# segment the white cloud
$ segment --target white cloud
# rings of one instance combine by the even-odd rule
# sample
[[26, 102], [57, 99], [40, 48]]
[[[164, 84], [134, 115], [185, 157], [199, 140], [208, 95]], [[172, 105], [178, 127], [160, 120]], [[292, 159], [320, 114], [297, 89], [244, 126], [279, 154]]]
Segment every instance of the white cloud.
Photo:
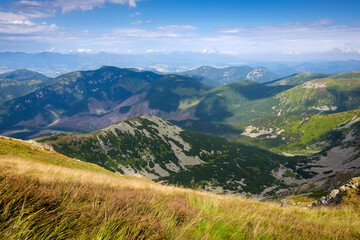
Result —
[[117, 29], [114, 29], [112, 33], [114, 33], [106, 36], [111, 37], [117, 37], [115, 38], [124, 37], [122, 38], [130, 37], [137, 38], [138, 40], [142, 39], [155, 38], [164, 38], [168, 37], [171, 38], [178, 37], [181, 35], [175, 33], [159, 31], [159, 30], [150, 30], [138, 28], [121, 28]]
[[204, 54], [208, 54], [217, 53], [215, 52], [217, 51], [213, 50], [204, 49], [200, 51], [200, 52]]
[[81, 48], [76, 50], [78, 51], [76, 52], [81, 53], [90, 53], [93, 51], [90, 49], [83, 49]]
[[143, 23], [143, 21], [141, 20], [137, 20], [130, 23], [134, 25], [139, 25]]
[[136, 12], [130, 15], [130, 17], [140, 16], [142, 14], [139, 12], [140, 11]]
[[218, 30], [219, 33], [226, 34], [236, 34], [241, 32], [242, 28], [222, 28]]
[[[178, 38], [184, 36], [189, 36], [185, 34], [180, 34], [176, 32], [179, 32], [197, 29], [196, 27], [188, 25], [169, 25], [167, 26], [163, 26], [151, 29], [137, 28], [122, 28], [114, 29], [112, 33], [113, 33], [114, 37], [132, 37], [140, 39], [155, 38]], [[134, 22], [131, 24], [137, 25], [142, 23], [144, 22], [139, 20]]]
[[241, 26], [237, 27], [227, 27], [207, 32], [192, 25], [169, 25], [154, 27], [144, 24], [152, 22], [148, 20], [139, 20], [133, 19], [133, 27], [125, 28], [105, 29], [101, 32], [94, 32], [90, 29], [86, 30], [70, 30], [46, 23], [38, 23], [26, 14], [4, 12], [0, 12], [0, 49], [10, 49], [6, 47], [12, 45], [13, 49], [22, 50], [22, 46], [28, 45], [32, 47], [36, 45], [38, 49], [46, 50], [55, 47], [56, 51], [74, 49], [73, 52], [96, 52], [100, 50], [116, 52], [126, 52], [133, 48], [132, 54], [159, 51], [157, 49], [167, 49], [166, 52], [179, 51], [195, 51], [200, 53], [209, 54], [215, 53], [225, 55], [249, 57], [254, 55], [258, 58], [265, 56], [271, 58], [278, 56], [293, 58], [307, 57], [312, 53], [320, 53], [331, 52], [332, 56], [360, 56], [360, 25], [337, 25], [330, 20], [320, 20], [315, 22], [291, 23], [276, 25], [248, 27]]
[[29, 18], [25, 16], [20, 14], [4, 12], [0, 12], [0, 33], [3, 34], [24, 34], [49, 32], [53, 32], [59, 30], [60, 28], [54, 24], [49, 24], [51, 25], [46, 24], [45, 22], [40, 24], [32, 22]]
[[101, 7], [108, 3], [123, 5], [127, 5], [131, 7], [136, 7], [136, 3], [141, 0], [75, 0], [77, 1], [71, 0], [63, 0], [33, 1], [28, 1], [22, 0], [24, 1], [14, 2], [12, 5], [14, 9], [24, 14], [33, 15], [33, 17], [37, 16], [53, 15], [59, 8], [63, 14], [78, 10], [85, 11], [91, 10], [96, 7]]
[[311, 52], [318, 52], [331, 51], [336, 48], [341, 49], [360, 49], [360, 42], [356, 39], [360, 39], [360, 26], [348, 25], [336, 25], [333, 21], [326, 19], [315, 21], [316, 22], [291, 23], [276, 25], [248, 27], [222, 28], [217, 30], [217, 34], [203, 39], [207, 42], [224, 42], [238, 52], [249, 53], [274, 52], [290, 55], [299, 55]]
[[162, 26], [157, 28], [158, 30], [163, 31], [167, 31], [172, 32], [181, 31], [196, 30], [197, 28], [197, 27], [190, 25], [165, 25], [167, 26]]
[[167, 50], [163, 49], [162, 50], [156, 49], [148, 49], [144, 52], [149, 53], [159, 53], [164, 52]]
[[343, 48], [338, 50], [342, 53], [351, 53], [360, 54], [360, 48]]
[[17, 23], [21, 23], [27, 20], [28, 20], [28, 18], [19, 14], [12, 13], [6, 12], [0, 12], [0, 21], [4, 23], [11, 23], [15, 24]]
[[152, 22], [151, 20], [147, 20], [143, 21], [141, 20], [137, 20], [130, 23], [133, 25], [140, 25], [144, 23], [147, 23], [148, 24]]

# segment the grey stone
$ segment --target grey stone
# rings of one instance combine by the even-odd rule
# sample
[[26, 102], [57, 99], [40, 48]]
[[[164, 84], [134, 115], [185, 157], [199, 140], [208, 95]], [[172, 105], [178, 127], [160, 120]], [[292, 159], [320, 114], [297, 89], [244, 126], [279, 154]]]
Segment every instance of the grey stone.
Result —
[[335, 190], [332, 190], [329, 196], [332, 198], [334, 198], [338, 195], [340, 191], [337, 189], [333, 189]]

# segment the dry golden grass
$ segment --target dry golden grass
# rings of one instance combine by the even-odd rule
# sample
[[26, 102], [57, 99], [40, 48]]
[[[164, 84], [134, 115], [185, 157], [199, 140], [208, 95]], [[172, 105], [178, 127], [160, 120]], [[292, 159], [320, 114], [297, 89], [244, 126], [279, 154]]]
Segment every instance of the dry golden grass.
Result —
[[354, 196], [349, 198], [346, 205], [333, 208], [304, 209], [297, 207], [282, 208], [274, 203], [260, 202], [232, 196], [223, 196], [170, 186], [165, 186], [147, 181], [141, 178], [125, 178], [120, 175], [99, 171], [91, 166], [80, 169], [76, 168], [77, 160], [66, 159], [65, 161], [76, 161], [68, 166], [60, 162], [55, 166], [52, 159], [54, 155], [40, 149], [32, 149], [27, 153], [37, 157], [36, 151], [42, 151], [43, 161], [28, 160], [23, 153], [17, 154], [21, 149], [13, 150], [12, 154], [0, 155], [0, 239], [360, 239], [359, 192], [354, 191]]

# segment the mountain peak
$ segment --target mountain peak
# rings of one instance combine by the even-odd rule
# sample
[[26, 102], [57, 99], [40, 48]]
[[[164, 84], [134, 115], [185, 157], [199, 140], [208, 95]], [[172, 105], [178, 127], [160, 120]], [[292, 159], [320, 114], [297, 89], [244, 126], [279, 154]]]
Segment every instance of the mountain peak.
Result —
[[0, 74], [0, 79], [6, 79], [23, 80], [27, 80], [36, 79], [45, 80], [50, 78], [40, 73], [24, 68], [21, 69], [19, 69], [12, 71], [7, 72]]

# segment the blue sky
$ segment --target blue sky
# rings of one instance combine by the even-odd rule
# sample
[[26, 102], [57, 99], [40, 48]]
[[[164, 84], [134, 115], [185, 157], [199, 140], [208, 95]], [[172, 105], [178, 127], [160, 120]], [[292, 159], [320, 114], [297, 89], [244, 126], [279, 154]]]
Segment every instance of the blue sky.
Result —
[[303, 0], [191, 0], [77, 0], [48, 0], [44, 1], [36, 0], [29, 1], [21, 0], [2, 0], [0, 4], [0, 51], [16, 51], [33, 52], [50, 51], [63, 53], [76, 52], [96, 53], [100, 51], [131, 54], [138, 53], [163, 52], [168, 53], [178, 51], [200, 52], [204, 54], [214, 53], [237, 56], [245, 58], [289, 59], [318, 57], [339, 59], [348, 58], [360, 58], [360, 0], [315, 0], [311, 1]]

